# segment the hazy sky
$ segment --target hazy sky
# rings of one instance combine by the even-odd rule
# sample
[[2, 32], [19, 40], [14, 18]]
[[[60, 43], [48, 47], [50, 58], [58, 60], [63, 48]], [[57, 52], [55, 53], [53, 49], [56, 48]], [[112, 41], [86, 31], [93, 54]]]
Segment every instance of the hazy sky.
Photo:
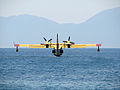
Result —
[[[11, 16], [15, 16], [27, 14], [30, 15], [43, 17], [56, 22], [59, 23], [71, 23], [78, 24], [86, 21], [97, 14], [101, 12], [107, 11], [109, 9], [120, 7], [120, 0], [0, 0], [0, 16], [6, 17]], [[81, 42], [82, 43], [85, 42], [90, 43], [94, 43], [98, 42], [103, 41], [104, 44], [103, 47], [120, 47], [119, 37], [120, 39], [119, 33], [120, 33], [119, 29], [119, 25], [118, 21], [120, 21], [119, 18], [120, 15], [118, 15], [110, 19], [113, 20], [113, 24], [111, 26], [111, 30], [110, 32], [110, 27], [108, 24], [108, 27], [107, 28], [103, 27], [102, 30], [106, 30], [101, 32], [100, 30], [96, 32], [91, 33], [91, 30], [87, 29], [85, 30], [89, 30], [85, 32], [88, 32], [83, 34], [84, 29], [82, 31], [82, 29], [77, 32], [74, 29], [69, 32], [63, 31], [61, 39], [65, 40], [64, 39], [70, 35], [75, 41], [77, 43]], [[34, 43], [36, 40], [38, 43], [44, 39], [42, 38], [40, 38], [40, 33], [46, 32], [41, 30], [40, 28], [36, 28], [37, 30], [39, 29], [39, 32], [37, 33], [34, 32], [34, 29], [26, 36], [25, 31], [28, 31], [29, 29], [26, 30], [26, 29], [23, 25], [22, 30], [19, 26], [15, 25], [14, 24], [14, 29], [15, 27], [18, 28], [14, 30], [16, 30], [17, 33], [21, 30], [21, 35], [19, 33], [18, 37], [17, 37], [15, 32], [14, 32], [10, 34], [7, 31], [13, 32], [13, 28], [11, 29], [8, 27], [12, 27], [10, 23], [6, 24], [1, 22], [0, 31], [0, 48], [3, 47], [13, 47], [13, 41], [20, 43], [22, 43], [20, 42], [26, 43], [26, 41], [30, 41], [30, 43]], [[52, 30], [49, 30], [49, 28], [45, 31], [47, 32], [48, 35], [46, 36], [51, 37], [49, 36]], [[52, 32], [52, 34], [55, 38], [56, 33], [58, 33], [57, 27], [56, 32]], [[104, 36], [100, 35], [97, 34], [102, 33], [104, 34]], [[82, 39], [81, 40], [82, 34], [84, 37], [84, 39]], [[41, 34], [41, 35], [41, 37], [47, 35]], [[29, 39], [31, 36], [37, 38], [33, 38]], [[25, 34], [23, 37], [22, 38], [22, 34]], [[109, 21], [108, 19], [107, 22], [109, 24]], [[94, 30], [94, 26], [93, 24], [93, 28]], [[80, 39], [76, 39], [76, 38], [80, 38]], [[104, 22], [100, 23], [103, 24]], [[110, 15], [106, 16], [109, 17], [109, 16]], [[29, 28], [29, 27], [30, 26], [26, 27]], [[96, 28], [98, 28], [97, 25]], [[106, 29], [108, 28], [108, 31]], [[19, 39], [18, 39], [19, 37], [21, 38]], [[90, 34], [91, 36], [88, 35]], [[99, 35], [99, 40], [98, 38]], [[93, 40], [94, 42], [91, 41]]]
[[24, 14], [28, 14], [38, 16], [44, 17], [57, 22], [60, 23], [79, 23], [83, 22], [87, 20], [91, 17], [104, 10], [117, 7], [120, 7], [120, 0], [0, 0], [0, 16], [12, 16]]

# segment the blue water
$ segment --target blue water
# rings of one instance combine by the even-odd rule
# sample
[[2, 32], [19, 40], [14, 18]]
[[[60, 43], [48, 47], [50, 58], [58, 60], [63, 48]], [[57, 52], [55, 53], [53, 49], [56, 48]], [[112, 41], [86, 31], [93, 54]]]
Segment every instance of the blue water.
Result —
[[58, 90], [87, 90], [85, 89], [94, 90], [104, 90], [120, 90], [120, 49], [101, 49], [101, 52], [97, 52], [96, 48], [94, 49], [89, 49], [91, 48], [85, 49], [65, 49], [63, 55], [60, 57], [56, 57], [51, 53], [51, 49], [35, 49], [21, 48], [19, 52], [17, 53], [15, 52], [15, 48], [7, 49], [2, 48], [4, 49], [0, 49], [0, 89], [7, 90]]

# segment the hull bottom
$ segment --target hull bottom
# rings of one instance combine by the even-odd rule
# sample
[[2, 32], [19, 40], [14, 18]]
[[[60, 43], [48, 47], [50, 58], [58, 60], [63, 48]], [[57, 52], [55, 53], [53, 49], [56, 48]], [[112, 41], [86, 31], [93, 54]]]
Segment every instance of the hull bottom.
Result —
[[59, 50], [53, 50], [52, 52], [54, 55], [59, 57], [60, 56], [63, 54], [63, 50], [61, 49], [57, 49]]

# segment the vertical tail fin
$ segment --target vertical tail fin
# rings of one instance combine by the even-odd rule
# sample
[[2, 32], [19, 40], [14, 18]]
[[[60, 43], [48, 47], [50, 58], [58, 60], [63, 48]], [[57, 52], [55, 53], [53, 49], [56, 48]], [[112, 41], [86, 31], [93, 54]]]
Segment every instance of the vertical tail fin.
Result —
[[59, 49], [59, 45], [58, 38], [58, 32], [57, 34], [57, 51]]

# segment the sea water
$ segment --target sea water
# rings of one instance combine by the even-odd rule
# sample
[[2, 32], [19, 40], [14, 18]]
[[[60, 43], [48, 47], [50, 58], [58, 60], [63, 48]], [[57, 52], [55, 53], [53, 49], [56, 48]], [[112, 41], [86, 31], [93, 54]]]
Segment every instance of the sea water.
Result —
[[64, 53], [61, 57], [57, 57], [52, 54], [52, 49], [38, 49], [20, 48], [18, 54], [16, 51], [15, 53], [15, 48], [1, 48], [0, 51], [0, 90], [89, 90], [102, 90], [100, 89], [109, 90], [107, 89], [114, 90], [120, 90], [120, 49], [118, 48], [114, 49], [106, 48], [101, 48], [101, 49], [100, 53], [99, 51], [98, 53], [96, 48], [76, 49], [64, 49]]

